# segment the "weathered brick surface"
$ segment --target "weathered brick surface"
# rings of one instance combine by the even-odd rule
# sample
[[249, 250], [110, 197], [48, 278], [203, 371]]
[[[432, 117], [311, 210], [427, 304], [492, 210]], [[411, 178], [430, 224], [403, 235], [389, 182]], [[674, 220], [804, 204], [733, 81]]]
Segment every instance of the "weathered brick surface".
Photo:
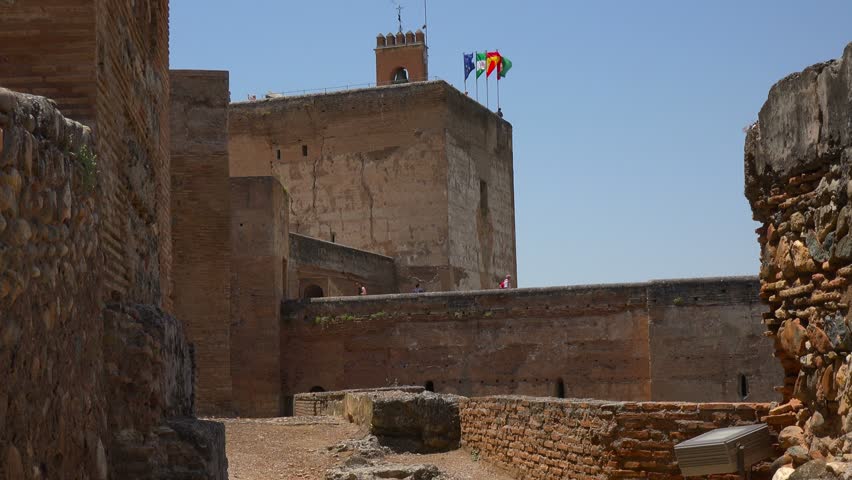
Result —
[[[574, 399], [562, 400], [512, 396], [461, 399], [460, 408], [462, 445], [486, 461], [495, 463], [523, 479], [556, 479], [569, 478], [581, 480], [626, 479], [682, 479], [674, 455], [674, 445], [715, 428], [755, 423], [768, 412], [769, 404], [731, 403], [704, 404], [653, 402], [640, 403]], [[765, 464], [752, 478], [768, 478]], [[735, 475], [718, 475], [711, 478], [739, 478]]]
[[278, 416], [283, 409], [281, 383], [280, 304], [284, 297], [288, 252], [287, 196], [279, 181], [273, 177], [243, 177], [230, 179], [231, 225], [231, 260], [231, 370], [233, 390], [233, 406], [237, 414], [244, 416]]
[[[771, 355], [771, 347], [760, 337], [761, 327], [754, 308], [758, 285], [753, 277], [652, 282], [635, 284], [395, 295], [320, 299], [285, 303], [281, 333], [283, 389], [288, 394], [307, 391], [318, 386], [327, 390], [384, 386], [397, 383], [426, 385], [430, 381], [438, 392], [470, 396], [509, 393], [629, 400], [677, 400], [684, 390], [669, 385], [692, 385], [696, 391], [687, 394], [707, 401], [740, 400], [735, 385], [741, 373], [752, 379], [763, 371], [780, 378]], [[688, 335], [701, 336], [706, 330], [715, 343], [701, 348], [706, 358], [686, 358], [690, 346], [683, 341]], [[770, 381], [753, 381], [749, 399], [773, 400]], [[731, 342], [715, 331], [748, 331], [745, 342]], [[689, 360], [696, 368], [690, 371], [681, 364]], [[653, 390], [657, 379], [664, 386], [658, 391]], [[712, 367], [710, 376], [705, 376], [703, 367]]]
[[[750, 202], [755, 220], [763, 224], [757, 231], [761, 250], [761, 297], [770, 306], [763, 316], [768, 334], [774, 341], [775, 353], [785, 371], [785, 379], [779, 389], [789, 403], [778, 408], [767, 420], [778, 425], [791, 425], [791, 432], [800, 432], [791, 448], [802, 447], [814, 458], [849, 461], [852, 444], [843, 441], [844, 436], [852, 432], [852, 384], [848, 380], [852, 348], [852, 332], [849, 321], [850, 278], [852, 274], [852, 237], [849, 226], [852, 221], [852, 173], [852, 47], [850, 43], [839, 60], [817, 64], [783, 79], [773, 86], [755, 124], [749, 129], [745, 149], [746, 195]], [[795, 463], [798, 467], [807, 456], [794, 455]]]
[[198, 408], [203, 414], [222, 414], [230, 412], [232, 389], [230, 365], [230, 261], [231, 241], [230, 200], [227, 143], [227, 109], [229, 101], [228, 72], [182, 70], [170, 72], [171, 88], [170, 122], [171, 126], [171, 180], [174, 304], [174, 314], [185, 323], [188, 337], [194, 345], [197, 368]]
[[424, 82], [319, 95], [282, 98], [230, 105], [229, 121], [231, 176], [276, 175], [291, 193], [291, 228], [294, 232], [389, 256], [397, 260], [399, 291], [410, 291], [417, 281], [430, 291], [468, 290], [495, 287], [507, 272], [516, 276], [511, 125], [444, 82]]

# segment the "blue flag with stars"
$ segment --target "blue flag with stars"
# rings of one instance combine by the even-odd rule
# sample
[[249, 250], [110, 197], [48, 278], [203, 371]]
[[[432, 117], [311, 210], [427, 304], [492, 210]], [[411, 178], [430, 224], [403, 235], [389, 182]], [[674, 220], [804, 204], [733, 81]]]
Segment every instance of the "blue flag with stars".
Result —
[[475, 70], [473, 58], [474, 53], [463, 53], [464, 59], [465, 81], [467, 80], [471, 72]]

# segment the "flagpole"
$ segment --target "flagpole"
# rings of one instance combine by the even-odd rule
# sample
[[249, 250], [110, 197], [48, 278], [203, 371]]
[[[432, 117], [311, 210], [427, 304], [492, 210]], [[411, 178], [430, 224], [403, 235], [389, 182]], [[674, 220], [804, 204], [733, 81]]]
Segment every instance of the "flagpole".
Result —
[[[479, 102], [478, 91], [478, 76], [476, 76], [475, 81], [475, 87], [476, 97], [476, 101]], [[475, 71], [474, 73], [476, 73]]]
[[486, 107], [490, 109], [490, 103], [489, 82], [489, 76], [487, 72], [487, 49], [486, 52], [486, 72], [485, 70], [486, 78]]

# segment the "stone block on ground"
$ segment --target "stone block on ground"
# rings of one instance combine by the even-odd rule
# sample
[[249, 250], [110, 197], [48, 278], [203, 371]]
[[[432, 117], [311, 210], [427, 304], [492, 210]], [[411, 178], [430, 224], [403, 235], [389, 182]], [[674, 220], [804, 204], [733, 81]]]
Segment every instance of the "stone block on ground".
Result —
[[357, 394], [347, 394], [344, 404], [346, 418], [361, 425], [367, 426], [372, 434], [379, 438], [380, 442], [396, 450], [420, 452], [437, 452], [458, 449], [461, 435], [459, 415], [459, 406], [460, 396], [427, 392], [416, 394], [395, 391]]

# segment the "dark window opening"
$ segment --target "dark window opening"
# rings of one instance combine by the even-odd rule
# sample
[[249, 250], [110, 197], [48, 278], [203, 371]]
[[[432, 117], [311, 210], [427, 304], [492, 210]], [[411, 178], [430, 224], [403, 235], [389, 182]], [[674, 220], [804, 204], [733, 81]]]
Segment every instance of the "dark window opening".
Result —
[[278, 149], [276, 151], [276, 156], [277, 160], [281, 160], [281, 151], [282, 150]]
[[488, 210], [488, 193], [487, 184], [484, 180], [480, 180], [480, 210], [483, 214], [487, 214]]
[[325, 390], [323, 387], [319, 386], [314, 386], [308, 391], [311, 393], [325, 392]]
[[404, 68], [400, 68], [395, 71], [392, 82], [396, 84], [399, 83], [405, 83], [409, 82], [409, 78], [407, 70]]
[[303, 298], [307, 299], [314, 298], [320, 298], [324, 296], [324, 291], [319, 285], [311, 284], [304, 288]]
[[302, 155], [305, 157], [309, 156], [308, 155], [308, 146], [306, 145], [302, 145]]
[[433, 381], [429, 380], [431, 381], [426, 381], [424, 387], [426, 391], [433, 392], [435, 391], [434, 385]]
[[741, 400], [746, 400], [749, 394], [748, 379], [744, 374], [739, 374], [739, 393]]
[[564, 382], [562, 378], [559, 378], [556, 383], [555, 388], [554, 396], [558, 398], [565, 398], [565, 387]]
[[333, 231], [331, 234], [331, 242], [334, 243], [335, 243], [336, 237], [335, 233]]

